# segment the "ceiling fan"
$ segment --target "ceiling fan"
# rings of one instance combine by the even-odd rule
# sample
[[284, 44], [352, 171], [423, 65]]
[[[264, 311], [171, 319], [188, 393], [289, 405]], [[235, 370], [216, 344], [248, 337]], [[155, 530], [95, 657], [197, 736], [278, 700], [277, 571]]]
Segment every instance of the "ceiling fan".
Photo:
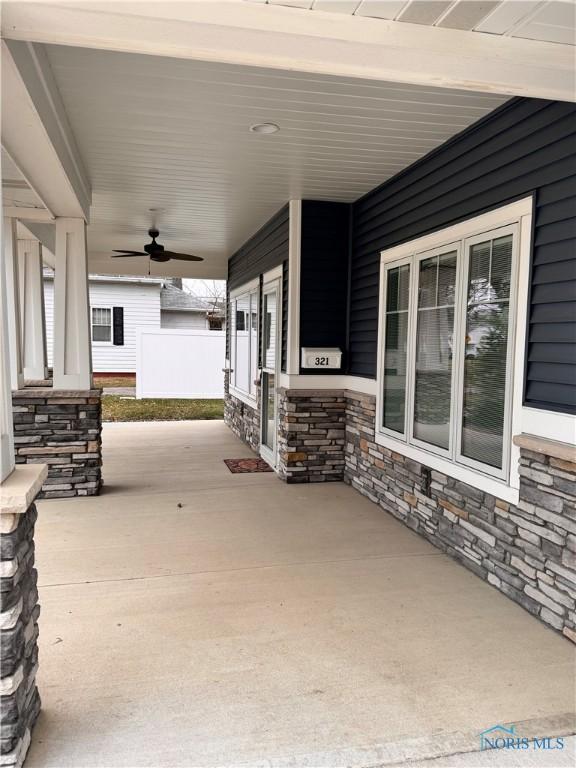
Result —
[[156, 238], [160, 235], [159, 230], [155, 228], [148, 229], [148, 234], [153, 240], [144, 246], [144, 251], [113, 250], [114, 258], [144, 256], [148, 256], [152, 261], [161, 262], [166, 262], [172, 259], [176, 260], [191, 261], [203, 261], [203, 258], [195, 255], [179, 253], [166, 250], [163, 245], [156, 242]]

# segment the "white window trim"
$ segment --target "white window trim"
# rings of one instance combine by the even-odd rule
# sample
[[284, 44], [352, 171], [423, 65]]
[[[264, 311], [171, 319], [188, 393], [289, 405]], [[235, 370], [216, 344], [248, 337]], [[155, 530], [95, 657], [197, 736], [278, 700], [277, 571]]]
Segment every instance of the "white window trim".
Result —
[[259, 288], [260, 278], [258, 277], [230, 291], [230, 299], [232, 299]]
[[[512, 444], [512, 436], [522, 431], [522, 403], [528, 295], [533, 207], [533, 198], [529, 197], [487, 213], [381, 252], [377, 379], [377, 399], [375, 441], [381, 445], [461, 481], [512, 503], [518, 502], [519, 476], [518, 469], [519, 449]], [[518, 226], [516, 251], [512, 274], [510, 306], [515, 302], [515, 311], [510, 322], [510, 340], [508, 362], [510, 379], [508, 385], [512, 390], [509, 402], [509, 411], [505, 416], [504, 453], [507, 460], [502, 477], [497, 477], [478, 468], [453, 461], [423, 447], [409, 444], [406, 437], [413, 404], [413, 397], [407, 402], [406, 425], [403, 438], [381, 427], [383, 399], [382, 394], [384, 354], [385, 294], [385, 276], [391, 262], [398, 263], [424, 251], [430, 251], [457, 241], [467, 241], [479, 234], [514, 224]], [[416, 329], [409, 327], [408, 333], [413, 335]], [[411, 285], [417, 282], [411, 274]]]
[[515, 431], [515, 434], [523, 433], [573, 445], [576, 441], [576, 415], [547, 410], [540, 409], [524, 406], [522, 409], [522, 428]]
[[[231, 395], [253, 408], [257, 409], [257, 398], [255, 393], [253, 396], [237, 388], [233, 383], [233, 375], [236, 363], [236, 358], [235, 341], [233, 337], [233, 329], [235, 331], [235, 319], [233, 323], [230, 317], [230, 357], [229, 366], [230, 374], [228, 390]], [[256, 292], [258, 303], [258, 313], [257, 338], [259, 338], [260, 328], [260, 323], [259, 319], [260, 313], [260, 297], [259, 292], [260, 278], [258, 277], [230, 291], [229, 299], [230, 303], [239, 297], [248, 294]]]
[[288, 301], [287, 334], [287, 349], [286, 374], [291, 375], [298, 375], [300, 371], [300, 285], [301, 263], [301, 237], [302, 201], [298, 199], [289, 201], [289, 238]]
[[[112, 306], [98, 305], [90, 306], [90, 332], [91, 344], [95, 346], [113, 346], [114, 338], [114, 325], [113, 308]], [[95, 341], [93, 337], [93, 309], [106, 309], [110, 311], [110, 341]]]

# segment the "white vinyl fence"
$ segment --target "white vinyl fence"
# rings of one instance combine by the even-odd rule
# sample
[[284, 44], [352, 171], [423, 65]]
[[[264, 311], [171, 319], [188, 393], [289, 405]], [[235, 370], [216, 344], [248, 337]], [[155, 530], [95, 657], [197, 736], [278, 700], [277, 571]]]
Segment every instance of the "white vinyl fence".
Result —
[[137, 328], [137, 361], [136, 398], [224, 398], [225, 331], [158, 329], [142, 328]]

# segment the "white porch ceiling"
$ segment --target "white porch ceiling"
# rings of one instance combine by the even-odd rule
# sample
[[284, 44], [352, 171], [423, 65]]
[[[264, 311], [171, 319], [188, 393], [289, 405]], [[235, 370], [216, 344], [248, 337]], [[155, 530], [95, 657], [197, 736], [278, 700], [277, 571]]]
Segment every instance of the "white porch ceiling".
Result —
[[[344, 78], [71, 47], [46, 46], [47, 54], [92, 186], [93, 200], [88, 237], [92, 271], [147, 274], [148, 262], [144, 259], [109, 259], [113, 248], [141, 249], [152, 217], [149, 208], [161, 209], [158, 218], [162, 242], [170, 249], [200, 254], [206, 260], [198, 264], [171, 263], [152, 266], [152, 272], [190, 277], [224, 277], [228, 256], [290, 197], [351, 201], [387, 179], [503, 103], [506, 96]], [[276, 122], [282, 130], [275, 135], [255, 135], [248, 127], [259, 122]]]
[[576, 6], [573, 0], [350, 0], [246, 0], [253, 3], [292, 7], [300, 9], [360, 16], [430, 26], [548, 42], [576, 45]]

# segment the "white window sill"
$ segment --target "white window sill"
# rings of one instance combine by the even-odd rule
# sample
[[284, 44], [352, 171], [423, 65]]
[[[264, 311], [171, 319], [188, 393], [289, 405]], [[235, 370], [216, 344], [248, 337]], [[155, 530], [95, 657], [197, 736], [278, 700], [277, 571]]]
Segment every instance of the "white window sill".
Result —
[[229, 394], [239, 400], [243, 402], [255, 410], [256, 410], [257, 406], [257, 402], [256, 398], [252, 398], [247, 394], [229, 385]]
[[381, 433], [376, 433], [375, 442], [380, 445], [455, 479], [492, 495], [511, 504], [517, 504], [519, 499], [519, 490], [502, 481], [455, 463], [450, 460], [437, 455], [424, 449], [416, 447]]

